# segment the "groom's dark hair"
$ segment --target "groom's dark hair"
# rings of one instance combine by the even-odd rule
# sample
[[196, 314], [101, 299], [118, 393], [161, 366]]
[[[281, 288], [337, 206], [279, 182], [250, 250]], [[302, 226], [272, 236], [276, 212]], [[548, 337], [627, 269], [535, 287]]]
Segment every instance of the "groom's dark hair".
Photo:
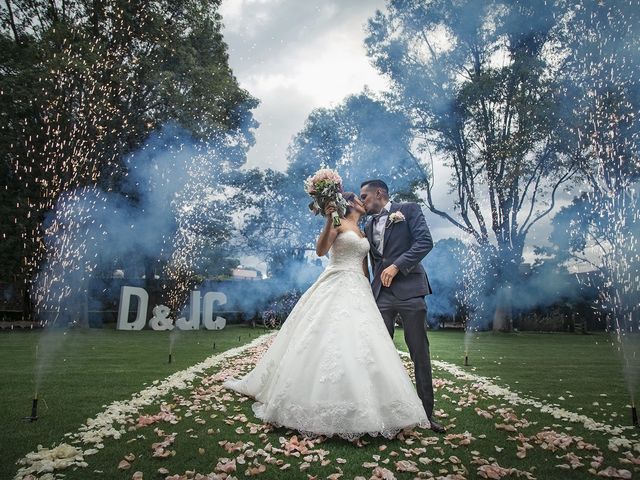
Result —
[[383, 181], [379, 179], [374, 179], [372, 180], [368, 180], [364, 182], [361, 184], [361, 188], [365, 187], [366, 186], [370, 188], [378, 189], [382, 189], [388, 197], [389, 195], [389, 189], [386, 183]]

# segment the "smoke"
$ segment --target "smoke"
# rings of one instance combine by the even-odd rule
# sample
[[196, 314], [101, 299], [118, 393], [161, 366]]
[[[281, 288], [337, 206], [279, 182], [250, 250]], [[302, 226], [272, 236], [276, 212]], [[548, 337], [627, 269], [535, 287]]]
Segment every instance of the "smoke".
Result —
[[[507, 163], [525, 157], [524, 168], [513, 170], [513, 175], [524, 175], [518, 189], [524, 189], [528, 179], [523, 172], [536, 172], [544, 158], [539, 153], [552, 149], [556, 169], [544, 167], [546, 173], [540, 177], [543, 186], [538, 193], [515, 197], [514, 207], [522, 200], [520, 215], [504, 212], [503, 224], [515, 219], [498, 237], [499, 221], [488, 227], [489, 234], [497, 233], [492, 245], [462, 244], [457, 240], [440, 241], [424, 262], [435, 292], [428, 300], [431, 318], [463, 314], [472, 329], [489, 329], [497, 311], [507, 304], [514, 317], [558, 305], [580, 303], [591, 300], [562, 265], [561, 258], [541, 258], [533, 265], [522, 264], [517, 245], [530, 248], [533, 235], [526, 236], [532, 219], [551, 205], [550, 192], [574, 151], [570, 139], [565, 115], [572, 109], [562, 103], [564, 91], [571, 92], [578, 77], [567, 78], [557, 70], [559, 59], [571, 58], [570, 53], [598, 62], [603, 58], [618, 66], [629, 84], [635, 77], [630, 70], [637, 64], [615, 56], [623, 48], [627, 57], [637, 57], [629, 28], [638, 10], [629, 3], [619, 6], [576, 6], [550, 2], [487, 2], [479, 13], [474, 2], [387, 2], [387, 12], [377, 12], [370, 22], [366, 44], [371, 61], [392, 80], [393, 90], [378, 99], [367, 92], [349, 97], [337, 107], [313, 111], [289, 148], [289, 166], [273, 203], [274, 209], [261, 212], [276, 219], [282, 233], [277, 233], [272, 223], [265, 228], [252, 223], [263, 240], [289, 255], [274, 255], [270, 267], [285, 277], [288, 266], [297, 262], [292, 252], [300, 248], [312, 248], [322, 226], [320, 221], [311, 221], [304, 207], [307, 201], [300, 184], [321, 166], [336, 168], [345, 180], [345, 189], [359, 191], [359, 182], [370, 177], [386, 179], [395, 197], [408, 198], [425, 179], [411, 153], [422, 144], [451, 157], [465, 149], [469, 150], [469, 174], [483, 178], [483, 155], [493, 152], [482, 148], [484, 139], [471, 133], [480, 127], [467, 117], [480, 91], [493, 88], [489, 103], [511, 101], [504, 96], [510, 77], [519, 81], [524, 74], [546, 99], [533, 97], [520, 112], [522, 119], [542, 119], [525, 142], [514, 129], [510, 142], [494, 146], [499, 150], [517, 145], [525, 150], [513, 149]], [[465, 85], [465, 70], [472, 77], [474, 64], [469, 45], [478, 50], [485, 81]], [[486, 181], [475, 184], [485, 219], [490, 221]], [[598, 23], [615, 23], [611, 29], [622, 33], [608, 42]], [[591, 33], [573, 21], [576, 11], [596, 27]], [[449, 213], [469, 207], [462, 198], [458, 204], [440, 206]], [[637, 98], [638, 88], [624, 92], [625, 98]], [[512, 106], [496, 107], [496, 119]], [[419, 40], [425, 31], [430, 37], [428, 47]], [[594, 39], [604, 50], [584, 42], [585, 38]], [[585, 103], [592, 102], [590, 95], [581, 95]], [[504, 250], [496, 248], [499, 239]], [[454, 176], [452, 188], [458, 187]]]
[[[496, 250], [492, 248], [482, 248], [476, 244], [458, 239], [449, 238], [436, 241], [433, 249], [422, 262], [427, 272], [434, 294], [427, 297], [427, 302], [429, 309], [429, 322], [433, 327], [437, 327], [439, 318], [449, 322], [455, 317], [457, 321], [465, 321], [469, 330], [487, 330], [492, 328], [493, 315], [499, 303], [501, 282], [496, 265], [498, 261]], [[516, 328], [518, 328], [517, 317], [537, 310], [559, 305], [576, 305], [594, 300], [591, 292], [581, 288], [575, 275], [571, 274], [555, 261], [541, 261], [533, 266], [524, 264], [510, 287], [511, 306]]]
[[[140, 149], [123, 159], [128, 173], [115, 192], [107, 192], [94, 185], [63, 194], [44, 221], [47, 257], [34, 281], [33, 295], [39, 316], [46, 325], [64, 326], [79, 323], [87, 316], [92, 324], [100, 324], [102, 320], [87, 314], [91, 311], [117, 310], [118, 293], [122, 285], [162, 287], [168, 294], [158, 300], [171, 305], [175, 317], [190, 315], [189, 294], [192, 289], [224, 292], [229, 300], [220, 309], [235, 316], [241, 313], [246, 319], [256, 315], [276, 297], [295, 289], [304, 290], [316, 279], [322, 269], [320, 260], [313, 258], [309, 261], [304, 249], [293, 252], [285, 248], [273, 270], [278, 275], [266, 281], [225, 281], [201, 280], [209, 276], [219, 275], [223, 267], [236, 266], [231, 259], [250, 254], [244, 235], [256, 235], [255, 225], [245, 219], [253, 214], [262, 222], [269, 213], [254, 208], [259, 196], [254, 193], [262, 178], [241, 170], [239, 146], [222, 138], [204, 141], [197, 140], [176, 125], [168, 125], [150, 137]], [[267, 236], [261, 242], [277, 249], [275, 239]], [[280, 189], [273, 206], [281, 206], [284, 193]], [[307, 224], [322, 225], [305, 212]], [[302, 183], [291, 183], [291, 192], [302, 187]], [[161, 276], [157, 281], [148, 275]]]
[[304, 208], [310, 201], [303, 189], [303, 181], [323, 166], [336, 169], [342, 177], [345, 190], [359, 193], [362, 181], [380, 177], [390, 185], [392, 195], [409, 192], [413, 183], [420, 178], [421, 172], [410, 153], [410, 136], [406, 116], [401, 112], [391, 110], [382, 100], [373, 98], [368, 91], [359, 95], [349, 97], [333, 109], [319, 109], [312, 112], [308, 118], [303, 129], [296, 135], [289, 149], [289, 165], [286, 171], [286, 177], [279, 186], [279, 196], [285, 201], [276, 205], [272, 214], [278, 217], [283, 225], [290, 227], [291, 243], [299, 247], [312, 248], [322, 226], [321, 222], [309, 222], [310, 215]]
[[[389, 104], [366, 93], [350, 97], [333, 109], [320, 109], [313, 112], [290, 146], [289, 168], [263, 195], [268, 199], [246, 223], [243, 233], [248, 238], [255, 238], [254, 248], [269, 256], [270, 275], [278, 280], [264, 297], [278, 296], [289, 290], [306, 288], [317, 275], [310, 263], [316, 258], [311, 252], [324, 221], [311, 215], [305, 208], [309, 200], [302, 188], [303, 180], [323, 166], [337, 169], [344, 181], [346, 190], [359, 191], [361, 181], [372, 178], [382, 178], [390, 185], [392, 199], [410, 198], [416, 185], [425, 180], [425, 175], [412, 156], [410, 130], [407, 119], [403, 112], [393, 110]], [[471, 328], [481, 330], [490, 328], [494, 313], [499, 302], [500, 280], [498, 273], [499, 257], [496, 249], [490, 246], [483, 247], [456, 239], [440, 239], [424, 261], [435, 294], [427, 297], [430, 324], [436, 326], [440, 317], [464, 317]], [[570, 297], [574, 285], [555, 269], [547, 265], [534, 268], [531, 273], [518, 275], [511, 289], [512, 309], [515, 314], [551, 305]], [[244, 297], [244, 306], [252, 311], [259, 302]], [[255, 183], [267, 181], [253, 178]], [[305, 249], [306, 256], [299, 253]]]
[[440, 319], [451, 321], [465, 322], [468, 330], [484, 330], [490, 327], [491, 316], [496, 304], [496, 279], [491, 249], [484, 249], [473, 243], [455, 238], [449, 238], [436, 241], [432, 250], [422, 262], [428, 275], [433, 292], [427, 299], [429, 322], [432, 327], [437, 327]]
[[[310, 199], [303, 189], [303, 181], [323, 166], [336, 169], [342, 177], [345, 190], [359, 193], [361, 182], [373, 178], [382, 178], [390, 184], [392, 195], [408, 193], [422, 174], [409, 150], [410, 137], [406, 117], [402, 112], [391, 109], [380, 99], [366, 91], [361, 94], [349, 97], [333, 108], [315, 110], [309, 116], [303, 128], [294, 138], [289, 148], [289, 164], [285, 173], [250, 171], [243, 177], [236, 178], [240, 189], [254, 198], [256, 209], [247, 209], [244, 214], [242, 231], [245, 251], [266, 259], [269, 269], [268, 276], [278, 280], [263, 295], [267, 298], [277, 297], [291, 290], [304, 290], [318, 277], [323, 260], [314, 255], [316, 240], [323, 227], [324, 219], [315, 216], [307, 209]], [[245, 296], [243, 302], [247, 309], [253, 310], [256, 301]]]
[[[410, 198], [425, 177], [415, 160], [415, 129], [425, 127], [415, 118], [415, 112], [426, 112], [442, 121], [441, 130], [455, 127], [456, 91], [459, 83], [440, 77], [458, 63], [464, 48], [453, 49], [444, 31], [436, 35], [435, 56], [428, 61], [449, 63], [448, 68], [426, 70], [411, 62], [403, 43], [396, 37], [382, 38], [391, 21], [379, 12], [370, 22], [367, 45], [371, 59], [382, 72], [403, 80], [400, 93], [407, 102], [400, 104], [391, 95], [376, 99], [369, 91], [348, 97], [336, 107], [314, 110], [290, 145], [286, 173], [241, 171], [246, 144], [239, 146], [224, 136], [209, 142], [198, 141], [171, 124], [152, 136], [141, 149], [124, 159], [129, 173], [115, 192], [88, 186], [63, 195], [45, 221], [48, 258], [36, 280], [35, 300], [48, 319], [69, 322], [79, 317], [83, 309], [92, 309], [106, 301], [99, 293], [117, 288], [119, 280], [112, 278], [113, 271], [120, 268], [133, 284], [151, 271], [147, 266], [149, 259], [166, 266], [164, 271], [176, 284], [171, 299], [178, 311], [185, 312], [190, 288], [214, 289], [228, 293], [228, 311], [258, 312], [272, 298], [294, 289], [303, 290], [316, 279], [321, 267], [312, 251], [323, 222], [306, 209], [309, 200], [302, 187], [303, 180], [322, 166], [337, 168], [345, 182], [345, 190], [359, 191], [361, 181], [379, 177], [389, 184], [393, 198]], [[474, 329], [488, 329], [498, 303], [501, 284], [498, 265], [506, 263], [492, 247], [481, 247], [453, 239], [439, 239], [424, 263], [435, 293], [427, 299], [432, 320], [440, 316], [463, 315]], [[555, 6], [536, 3], [538, 10], [529, 10], [525, 2], [493, 2], [479, 16], [476, 9], [459, 4], [459, 34], [492, 50], [497, 39], [527, 31], [537, 35], [548, 31], [557, 12]], [[510, 293], [513, 312], [520, 313], [564, 302], [581, 300], [569, 276], [553, 262], [543, 262], [514, 276]], [[193, 282], [193, 274], [215, 269], [221, 258], [252, 254], [268, 259], [270, 280], [257, 282]], [[432, 15], [428, 26], [436, 28], [441, 19], [433, 6], [415, 2], [416, 9], [408, 9], [403, 28], [422, 28], [427, 15]], [[501, 31], [484, 28], [504, 10], [511, 16], [496, 23]], [[626, 38], [616, 46], [631, 44]], [[532, 39], [533, 47], [545, 43]], [[453, 147], [439, 143], [440, 150]], [[425, 99], [421, 92], [434, 93]]]
[[591, 257], [593, 272], [583, 280], [585, 287], [597, 292], [593, 304], [605, 321], [606, 328], [611, 332], [613, 345], [620, 355], [628, 388], [633, 401], [638, 390], [640, 375], [640, 362], [636, 352], [640, 349], [638, 333], [640, 326], [640, 256], [638, 248], [640, 237], [640, 208], [639, 183], [631, 181], [628, 185], [599, 195], [594, 193], [584, 194], [559, 212], [554, 219], [554, 227], [551, 237], [554, 253], [566, 262], [574, 261]]
[[223, 257], [228, 251], [226, 243], [233, 226], [228, 200], [221, 177], [224, 170], [235, 166], [228, 161], [236, 147], [225, 146], [224, 138], [199, 142], [175, 125], [168, 125], [150, 137], [139, 150], [123, 159], [128, 172], [118, 192], [107, 192], [96, 186], [86, 187], [62, 194], [44, 222], [47, 257], [34, 281], [34, 301], [45, 323], [65, 325], [85, 317], [88, 306], [94, 307], [105, 300], [90, 295], [97, 289], [88, 282], [104, 283], [104, 291], [112, 286], [115, 269], [122, 270], [121, 275], [139, 279], [153, 270], [146, 267], [148, 262], [165, 265], [165, 274], [173, 277], [176, 308], [186, 301], [189, 275], [197, 273], [209, 259]]

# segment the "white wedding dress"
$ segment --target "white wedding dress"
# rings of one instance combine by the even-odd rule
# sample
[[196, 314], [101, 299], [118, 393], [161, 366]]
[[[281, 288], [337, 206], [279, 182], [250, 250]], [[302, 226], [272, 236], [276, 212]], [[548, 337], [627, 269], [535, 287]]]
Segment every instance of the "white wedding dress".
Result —
[[254, 398], [253, 410], [256, 416], [265, 422], [294, 429], [306, 435], [339, 436], [351, 441], [365, 434], [391, 438], [404, 428], [415, 426], [428, 428], [429, 424], [424, 408], [394, 346], [374, 299], [368, 279], [363, 275], [362, 262], [369, 250], [368, 240], [359, 236], [354, 230], [339, 234], [330, 250], [330, 262], [318, 279], [300, 298], [271, 345], [252, 371], [241, 379], [226, 379], [224, 386]]

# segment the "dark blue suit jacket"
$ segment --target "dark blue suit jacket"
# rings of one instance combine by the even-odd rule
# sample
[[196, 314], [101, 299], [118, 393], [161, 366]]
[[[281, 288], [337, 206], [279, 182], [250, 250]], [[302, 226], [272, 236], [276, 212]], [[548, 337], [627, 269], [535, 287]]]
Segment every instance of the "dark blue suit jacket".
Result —
[[426, 272], [420, 262], [433, 247], [433, 241], [421, 208], [415, 203], [401, 203], [391, 202], [390, 214], [399, 211], [404, 215], [405, 221], [390, 223], [388, 219], [384, 237], [383, 249], [384, 253], [380, 254], [373, 244], [373, 218], [369, 219], [365, 227], [365, 232], [370, 244], [370, 258], [373, 272], [372, 289], [376, 300], [383, 288], [380, 276], [382, 271], [393, 263], [401, 270], [393, 280], [390, 289], [398, 299], [405, 300], [414, 297], [424, 296], [432, 293]]

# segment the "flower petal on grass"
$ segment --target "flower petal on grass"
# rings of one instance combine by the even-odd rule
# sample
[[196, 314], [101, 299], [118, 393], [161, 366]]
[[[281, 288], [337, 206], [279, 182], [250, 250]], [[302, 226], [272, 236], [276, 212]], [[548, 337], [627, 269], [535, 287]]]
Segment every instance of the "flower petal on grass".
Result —
[[396, 471], [403, 472], [409, 472], [414, 473], [420, 471], [418, 470], [416, 462], [408, 460], [402, 460], [395, 462]]
[[631, 479], [632, 475], [630, 471], [625, 469], [621, 469], [619, 470], [615, 468], [610, 466], [605, 469], [598, 472], [597, 475], [601, 477], [619, 479]]

